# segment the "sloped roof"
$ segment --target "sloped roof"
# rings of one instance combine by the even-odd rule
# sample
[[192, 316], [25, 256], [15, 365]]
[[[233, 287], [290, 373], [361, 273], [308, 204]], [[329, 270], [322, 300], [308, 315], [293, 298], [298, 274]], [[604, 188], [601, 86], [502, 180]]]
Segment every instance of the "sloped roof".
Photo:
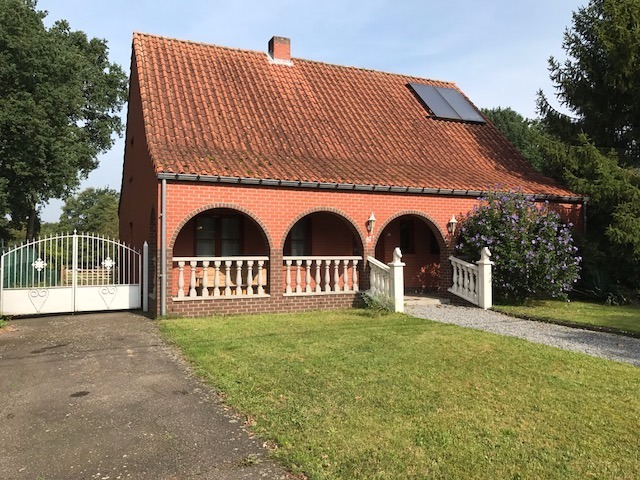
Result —
[[534, 171], [493, 125], [434, 119], [416, 97], [407, 84], [414, 83], [456, 88], [450, 83], [293, 58], [293, 66], [270, 62], [266, 52], [248, 51], [136, 33], [133, 38], [134, 58], [139, 80], [145, 128], [150, 152], [157, 174], [164, 173], [351, 184], [482, 191], [498, 186], [502, 188], [520, 188], [529, 193], [565, 196], [573, 194], [555, 182]]

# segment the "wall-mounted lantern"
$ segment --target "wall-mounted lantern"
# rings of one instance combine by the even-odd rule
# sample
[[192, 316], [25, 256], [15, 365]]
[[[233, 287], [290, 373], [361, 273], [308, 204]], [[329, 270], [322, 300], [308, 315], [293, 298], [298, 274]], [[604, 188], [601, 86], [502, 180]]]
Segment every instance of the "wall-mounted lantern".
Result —
[[366, 226], [367, 230], [368, 233], [372, 233], [374, 229], [376, 221], [376, 219], [373, 212], [372, 212], [370, 216], [366, 222]]
[[452, 237], [455, 235], [457, 227], [458, 221], [456, 220], [455, 215], [452, 215], [451, 219], [447, 224], [447, 228], [448, 232]]

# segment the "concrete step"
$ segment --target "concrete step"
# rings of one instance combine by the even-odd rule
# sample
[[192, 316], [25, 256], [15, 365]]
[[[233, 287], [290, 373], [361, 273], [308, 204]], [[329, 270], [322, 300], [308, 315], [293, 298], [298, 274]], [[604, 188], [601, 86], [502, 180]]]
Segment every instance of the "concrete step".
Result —
[[446, 304], [450, 304], [450, 299], [445, 298], [441, 298], [435, 295], [431, 294], [411, 294], [409, 295], [405, 295], [405, 305], [431, 305]]

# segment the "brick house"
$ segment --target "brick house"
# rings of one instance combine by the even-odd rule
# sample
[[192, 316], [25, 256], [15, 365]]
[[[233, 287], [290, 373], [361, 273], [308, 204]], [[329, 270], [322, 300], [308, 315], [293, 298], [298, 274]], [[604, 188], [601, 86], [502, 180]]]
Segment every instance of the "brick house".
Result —
[[120, 238], [139, 248], [146, 240], [150, 248], [150, 310], [154, 315], [284, 311], [353, 306], [359, 291], [368, 287], [367, 256], [389, 263], [394, 247], [402, 247], [406, 289], [446, 291], [452, 279], [448, 258], [453, 251], [446, 223], [472, 209], [481, 193], [498, 185], [504, 189], [519, 188], [547, 201], [567, 219], [581, 225], [584, 200], [533, 170], [492, 124], [487, 121], [452, 83], [291, 58], [289, 38], [272, 37], [267, 52], [248, 51], [135, 33], [134, 37], [120, 211]]

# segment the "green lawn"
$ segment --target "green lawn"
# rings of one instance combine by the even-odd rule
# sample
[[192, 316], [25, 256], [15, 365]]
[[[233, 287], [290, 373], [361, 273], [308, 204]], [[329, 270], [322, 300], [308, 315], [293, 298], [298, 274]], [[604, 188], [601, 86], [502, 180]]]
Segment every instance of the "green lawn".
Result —
[[556, 300], [554, 301], [533, 301], [524, 306], [494, 306], [495, 310], [511, 315], [530, 319], [557, 322], [595, 327], [603, 327], [607, 329], [611, 329], [640, 334], [640, 307], [634, 306], [609, 306], [600, 304], [575, 301], [567, 302]]
[[249, 419], [254, 431], [278, 446], [272, 454], [295, 473], [304, 473], [311, 479], [411, 479], [432, 478], [549, 479], [635, 479], [640, 478], [640, 368], [534, 344], [525, 341], [399, 315], [372, 318], [363, 310], [332, 312], [163, 320], [160, 330], [181, 348], [202, 376], [225, 395], [226, 401]]

